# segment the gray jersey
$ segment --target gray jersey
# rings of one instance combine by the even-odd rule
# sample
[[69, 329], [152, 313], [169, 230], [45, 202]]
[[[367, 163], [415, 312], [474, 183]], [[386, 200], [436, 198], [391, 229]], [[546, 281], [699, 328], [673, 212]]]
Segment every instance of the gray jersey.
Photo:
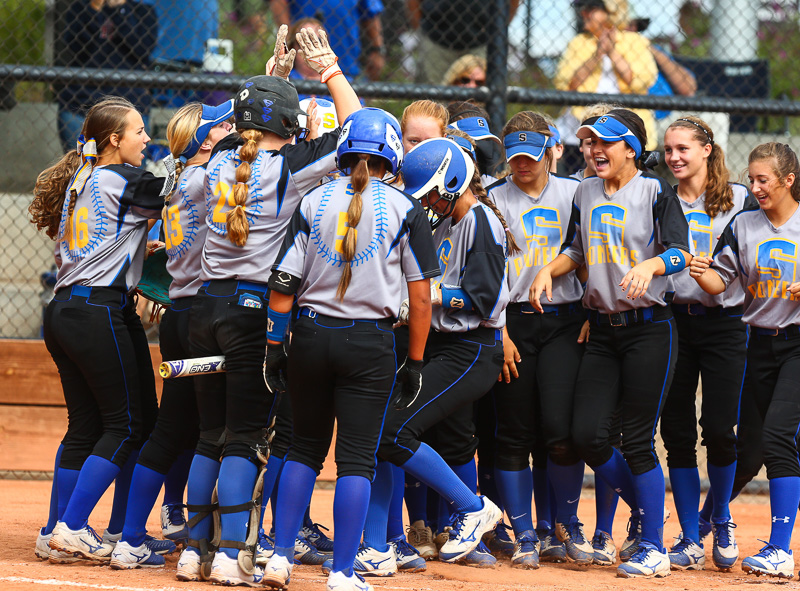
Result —
[[442, 286], [442, 306], [433, 306], [432, 327], [441, 332], [464, 332], [481, 327], [502, 328], [505, 324], [505, 308], [508, 303], [508, 287], [505, 279], [506, 251], [505, 230], [496, 215], [485, 205], [478, 203], [456, 224], [449, 217], [434, 231], [434, 237], [440, 270], [436, 283]]
[[[732, 209], [726, 212], [720, 212], [713, 219], [705, 212], [705, 192], [691, 204], [678, 197], [690, 229], [695, 256], [711, 256], [724, 229], [737, 213], [746, 207], [757, 206], [757, 202], [746, 187], [740, 184], [731, 183], [734, 204]], [[728, 289], [721, 294], [715, 295], [707, 294], [689, 274], [689, 268], [668, 277], [668, 290], [675, 293], [673, 301], [678, 304], [687, 304], [698, 303], [708, 307], [722, 306], [726, 307], [741, 306], [744, 300], [744, 293], [738, 279], [734, 280]]]
[[209, 229], [203, 251], [201, 279], [205, 281], [215, 279], [234, 279], [264, 283], [269, 280], [269, 270], [275, 261], [289, 221], [303, 195], [312, 189], [334, 166], [338, 131], [324, 134], [317, 139], [283, 147], [280, 151], [260, 150], [251, 167], [245, 211], [249, 225], [249, 236], [244, 247], [235, 246], [227, 237], [226, 215], [234, 207], [233, 194], [239, 149], [222, 150], [212, 157], [207, 168], [205, 194], [207, 211], [206, 222]]
[[178, 180], [167, 211], [164, 233], [167, 254], [168, 258], [167, 269], [172, 278], [168, 296], [172, 299], [194, 296], [202, 283], [200, 276], [201, 271], [202, 251], [208, 228], [205, 222], [207, 211], [204, 193], [206, 173], [206, 166], [190, 166], [183, 171]]
[[[68, 218], [68, 203], [65, 199], [60, 226], [58, 244], [61, 263], [57, 277], [55, 291], [76, 284], [117, 288], [129, 291], [137, 285], [141, 277], [148, 229], [147, 220], [160, 218], [163, 201], [164, 178], [159, 178], [142, 169], [121, 164], [95, 168], [75, 202], [72, 216]], [[63, 239], [68, 223], [71, 229], [69, 239]]]
[[741, 279], [745, 292], [743, 322], [753, 326], [769, 329], [781, 329], [793, 325], [800, 325], [800, 296], [790, 294], [787, 290], [789, 285], [800, 280], [800, 207], [789, 220], [778, 228], [774, 227], [762, 210], [756, 206], [745, 210], [736, 215], [724, 231], [716, 247], [712, 269], [717, 271], [727, 286], [731, 286], [737, 276]]
[[352, 277], [344, 298], [341, 302], [336, 295], [343, 267], [342, 242], [347, 226], [347, 212], [353, 193], [349, 176], [324, 184], [305, 196], [292, 218], [273, 270], [302, 278], [297, 293], [299, 305], [325, 315], [341, 318], [370, 319], [396, 318], [400, 307], [399, 293], [404, 283], [437, 276], [439, 272], [428, 219], [418, 201], [377, 179], [371, 179], [362, 194], [362, 215], [356, 230], [356, 253], [351, 263]]
[[[534, 198], [524, 192], [508, 176], [488, 188], [489, 195], [500, 210], [523, 252], [509, 256], [507, 277], [510, 303], [529, 302], [529, 289], [536, 275], [541, 268], [555, 259], [559, 252], [568, 228], [572, 207], [573, 197], [579, 183], [573, 179], [560, 177], [550, 174], [548, 181], [540, 195]], [[553, 305], [576, 302], [581, 299], [583, 291], [575, 271], [553, 280]]]
[[605, 194], [603, 178], [591, 177], [580, 182], [576, 191], [570, 225], [562, 252], [579, 264], [586, 264], [588, 276], [583, 306], [607, 314], [656, 305], [666, 305], [664, 297], [667, 286], [667, 276], [654, 276], [645, 294], [634, 300], [627, 299], [619, 284], [632, 267], [673, 247], [691, 252], [688, 224], [673, 189], [663, 180], [648, 172], [637, 171], [633, 179], [613, 195]]

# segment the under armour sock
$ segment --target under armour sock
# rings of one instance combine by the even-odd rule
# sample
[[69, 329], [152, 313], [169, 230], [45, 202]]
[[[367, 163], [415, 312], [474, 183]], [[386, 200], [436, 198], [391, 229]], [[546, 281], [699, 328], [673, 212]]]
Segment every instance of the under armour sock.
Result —
[[387, 521], [387, 540], [397, 539], [405, 535], [403, 524], [403, 499], [405, 487], [405, 472], [399, 467], [389, 463], [391, 467], [392, 471], [393, 482], [392, 493]]
[[718, 492], [713, 496], [714, 500], [711, 517], [711, 521], [715, 523], [723, 523], [731, 520], [729, 504], [732, 495], [736, 466], [736, 460], [727, 466], [720, 467], [707, 462], [707, 468], [710, 485], [710, 490]]
[[613, 447], [612, 456], [606, 463], [592, 468], [628, 505], [632, 511], [636, 511], [640, 508], [636, 500], [637, 498], [634, 486], [633, 476], [627, 463], [619, 450]]
[[428, 488], [426, 484], [417, 478], [404, 471], [405, 477], [405, 484], [404, 497], [408, 514], [410, 523], [421, 520], [427, 524], [428, 518]]
[[370, 497], [370, 481], [362, 476], [342, 476], [337, 479], [333, 508], [335, 536], [334, 540], [333, 571], [342, 572], [348, 576], [352, 575], [352, 568], [360, 543]]
[[495, 481], [516, 537], [527, 530], [533, 530], [533, 523], [531, 506], [533, 491], [533, 481], [531, 470], [526, 468], [516, 471], [506, 471], [495, 467]]
[[482, 508], [482, 502], [459, 478], [436, 452], [425, 443], [421, 443], [416, 453], [401, 466], [406, 472], [424, 481], [451, 503], [453, 510], [458, 513], [477, 511]]
[[71, 530], [77, 530], [82, 528], [86, 525], [89, 516], [99, 500], [114, 480], [120, 470], [117, 465], [104, 458], [91, 454], [84, 463], [65, 511], [62, 520]]
[[58, 520], [58, 474], [61, 454], [63, 449], [63, 445], [59, 445], [55, 458], [54, 467], [53, 480], [51, 486], [51, 492], [47, 525], [41, 530], [43, 535], [50, 535]]
[[458, 465], [448, 464], [453, 471], [459, 478], [473, 493], [477, 495], [478, 486], [477, 475], [477, 468], [474, 459], [464, 464]]
[[267, 505], [272, 498], [273, 494], [277, 489], [277, 485], [284, 463], [284, 459], [275, 456], [271, 456], [268, 460], [266, 472], [264, 476], [261, 510], [261, 517], [260, 522], [263, 528], [265, 514]]
[[769, 481], [770, 504], [772, 519], [772, 524], [769, 543], [779, 547], [785, 551], [789, 552], [792, 533], [800, 501], [800, 477], [791, 476], [789, 477], [774, 478]]
[[58, 521], [63, 521], [63, 517], [72, 494], [80, 474], [80, 470], [74, 470], [59, 467], [55, 478], [57, 485], [58, 492], [57, 501]]
[[556, 507], [556, 522], [566, 524], [570, 522], [570, 518], [577, 515], [582, 487], [585, 468], [585, 464], [581, 461], [565, 466], [557, 464], [548, 458], [547, 471], [552, 488], [554, 492], [553, 497]]
[[677, 515], [684, 538], [687, 538], [702, 545], [699, 533], [699, 518], [700, 482], [698, 468], [669, 468], [669, 476]]
[[168, 505], [178, 505], [184, 503], [185, 490], [194, 454], [194, 450], [185, 450], [175, 460], [166, 475], [164, 483], [164, 491], [163, 504]]
[[595, 489], [596, 523], [595, 534], [599, 532], [604, 532], [612, 536], [613, 523], [619, 496], [603, 479], [594, 473]]
[[487, 462], [481, 463], [479, 460], [477, 469], [478, 475], [478, 487], [480, 494], [490, 499], [502, 510], [504, 510], [501, 497], [497, 487], [494, 471], [494, 466], [486, 466]]
[[[220, 462], [199, 454], [195, 454], [191, 466], [187, 482], [187, 505], [210, 505], [214, 488], [217, 482], [220, 466]], [[212, 517], [210, 512], [189, 529], [189, 538], [193, 540], [209, 540], [210, 530], [212, 523]], [[187, 506], [188, 517], [190, 521], [198, 514]]]
[[374, 480], [371, 484], [371, 489], [364, 527], [364, 541], [365, 545], [383, 552], [388, 551], [387, 538], [387, 526], [393, 490], [393, 474], [391, 462], [378, 461]]
[[663, 538], [665, 487], [664, 476], [661, 466], [657, 465], [643, 474], [634, 475], [633, 480], [635, 487], [635, 496], [639, 503], [642, 540], [651, 544], [663, 552]]
[[[278, 500], [275, 512], [275, 552], [293, 562], [295, 540], [302, 525], [304, 513], [310, 502], [317, 475], [313, 469], [296, 461], [285, 461], [278, 486]], [[359, 537], [363, 528], [363, 517], [359, 527]], [[339, 532], [335, 531], [338, 539]]]
[[165, 475], [137, 463], [131, 481], [130, 492], [121, 539], [136, 548], [145, 542], [146, 531], [146, 523], [150, 513], [157, 499], [160, 490], [165, 481]]
[[[253, 462], [246, 458], [234, 456], [223, 457], [220, 467], [218, 482], [218, 495], [220, 511], [221, 531], [221, 540], [226, 541], [242, 542], [246, 541], [250, 510], [245, 509], [231, 513], [224, 513], [221, 509], [244, 504], [252, 501], [254, 489], [259, 469]], [[220, 548], [223, 552], [231, 558], [238, 558], [239, 548]]]
[[132, 477], [139, 455], [139, 451], [133, 451], [116, 477], [115, 482], [114, 493], [111, 513], [107, 530], [108, 533], [115, 534], [121, 533], [124, 525], [127, 509], [127, 504], [131, 488]]
[[547, 474], [547, 470], [534, 466], [531, 468], [532, 478], [532, 488], [536, 514], [536, 529], [540, 531], [544, 530], [551, 531], [555, 525], [552, 521], [552, 512], [549, 480]]

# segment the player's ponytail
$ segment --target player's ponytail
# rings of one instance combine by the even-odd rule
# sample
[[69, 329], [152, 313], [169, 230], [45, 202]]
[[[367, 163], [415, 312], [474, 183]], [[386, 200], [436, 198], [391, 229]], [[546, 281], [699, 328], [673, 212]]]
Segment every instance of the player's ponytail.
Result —
[[[185, 165], [184, 160], [179, 157], [196, 137], [196, 133], [202, 117], [202, 104], [198, 102], [192, 102], [181, 107], [173, 116], [168, 123], [166, 133], [169, 148], [175, 167], [174, 178], [178, 179], [184, 170]], [[162, 213], [162, 221], [166, 233], [167, 223], [167, 212], [172, 196], [177, 188], [177, 183], [173, 183], [172, 191], [165, 197]]]
[[342, 273], [337, 289], [337, 298], [342, 301], [347, 290], [352, 277], [351, 262], [355, 255], [356, 250], [357, 226], [361, 219], [363, 203], [362, 198], [362, 193], [366, 189], [370, 176], [369, 160], [370, 156], [366, 154], [358, 154], [358, 162], [354, 168], [350, 180], [353, 193], [347, 212], [347, 227], [342, 242], [342, 258], [344, 262]]
[[506, 233], [507, 246], [508, 254], [516, 254], [522, 252], [517, 243], [514, 236], [502, 214], [493, 201], [489, 197], [481, 181], [480, 174], [476, 168], [471, 182], [469, 188], [478, 201], [488, 207], [494, 213], [501, 223]]
[[260, 130], [248, 129], [241, 132], [241, 136], [245, 141], [239, 152], [239, 162], [236, 168], [236, 183], [233, 188], [234, 208], [227, 213], [226, 222], [228, 237], [233, 244], [240, 247], [244, 246], [249, 235], [249, 224], [245, 210], [248, 194], [248, 182], [251, 175], [251, 164], [255, 159], [258, 153], [257, 143], [263, 134]]
[[[63, 156], [59, 162], [40, 173], [37, 178], [34, 189], [34, 197], [28, 209], [31, 216], [31, 220], [36, 226], [38, 230], [45, 230], [47, 237], [56, 240], [59, 230], [62, 211], [68, 185], [72, 177], [81, 165], [81, 157], [76, 150], [71, 150]], [[74, 205], [74, 198], [70, 201]]]

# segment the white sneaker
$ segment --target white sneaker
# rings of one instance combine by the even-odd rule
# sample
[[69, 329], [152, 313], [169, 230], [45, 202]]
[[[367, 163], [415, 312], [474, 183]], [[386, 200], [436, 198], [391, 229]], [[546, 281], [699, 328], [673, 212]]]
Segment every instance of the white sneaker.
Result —
[[280, 555], [273, 554], [264, 570], [263, 582], [265, 586], [277, 589], [284, 589], [290, 581], [293, 567], [293, 562]]
[[401, 535], [387, 542], [395, 554], [398, 571], [411, 572], [421, 572], [427, 570], [426, 561], [422, 558], [417, 550], [407, 542], [404, 536]]
[[736, 526], [732, 521], [728, 520], [727, 522], [716, 524], [712, 524], [713, 538], [712, 559], [715, 565], [720, 571], [729, 572], [735, 564], [739, 557], [739, 551], [733, 531]]
[[704, 548], [695, 542], [688, 538], [681, 538], [676, 545], [671, 548], [668, 554], [671, 568], [677, 570], [700, 570], [704, 569], [705, 559], [705, 553]]
[[592, 539], [593, 555], [593, 564], [607, 566], [612, 565], [616, 562], [617, 550], [612, 538], [607, 532], [597, 531]]
[[91, 527], [86, 526], [78, 530], [72, 530], [63, 522], [59, 521], [53, 530], [49, 543], [50, 548], [60, 552], [76, 554], [86, 559], [102, 562], [110, 561], [111, 548], [107, 546]]
[[166, 504], [161, 506], [161, 525], [163, 538], [178, 542], [185, 542], [188, 538], [188, 529], [184, 512], [185, 505], [172, 505]]
[[260, 567], [254, 566], [254, 573], [248, 574], [240, 568], [237, 559], [230, 557], [223, 552], [217, 552], [214, 557], [211, 569], [211, 573], [209, 579], [212, 583], [229, 586], [241, 586], [261, 587], [264, 573]]
[[638, 549], [628, 561], [620, 565], [617, 569], [617, 576], [625, 578], [639, 578], [664, 577], [670, 575], [670, 561], [666, 552], [661, 552], [653, 546], [648, 543], [641, 543]]
[[347, 576], [343, 573], [339, 571], [331, 571], [328, 578], [326, 587], [327, 591], [373, 591], [373, 587], [368, 583], [361, 576], [354, 572], [351, 576]]
[[578, 520], [577, 516], [573, 516], [568, 523], [556, 523], [555, 528], [555, 532], [557, 539], [563, 543], [569, 560], [579, 565], [589, 565], [593, 563], [594, 557], [594, 549], [585, 536], [583, 529], [583, 524]]
[[133, 547], [127, 542], [123, 541], [119, 541], [115, 546], [111, 556], [110, 567], [117, 570], [124, 569], [132, 569], [141, 567], [150, 568], [159, 568], [164, 566], [165, 562], [164, 557], [153, 553], [144, 543], [138, 547]]
[[104, 530], [102, 537], [102, 541], [103, 545], [108, 551], [108, 555], [110, 556], [114, 549], [116, 545], [121, 539], [122, 533], [112, 534], [107, 531], [109, 530]]
[[759, 576], [763, 574], [769, 576], [789, 579], [793, 577], [794, 561], [791, 551], [786, 551], [774, 545], [768, 543], [755, 555], [745, 558], [742, 563], [742, 570], [747, 573]]
[[274, 553], [274, 540], [261, 530], [260, 529], [258, 539], [255, 559], [255, 563], [262, 568], [264, 568]]
[[34, 551], [36, 556], [42, 560], [48, 560], [53, 563], [58, 564], [64, 564], [73, 563], [81, 560], [80, 556], [73, 553], [66, 553], [54, 550], [49, 547], [49, 541], [53, 534], [43, 534], [43, 528], [38, 534]]
[[424, 521], [418, 520], [411, 524], [407, 530], [407, 540], [419, 553], [421, 557], [427, 560], [431, 560], [438, 557], [438, 549], [433, 540], [433, 534], [431, 528], [425, 525]]
[[356, 573], [361, 575], [378, 576], [384, 577], [393, 575], [398, 571], [397, 566], [395, 553], [393, 547], [389, 546], [387, 550], [382, 552], [374, 548], [362, 544], [359, 549], [353, 564], [353, 568]]
[[186, 548], [182, 552], [177, 564], [176, 578], [181, 581], [199, 581], [203, 580], [201, 573], [201, 563], [199, 554], [193, 549]]
[[453, 528], [450, 533], [448, 541], [443, 545], [440, 551], [440, 559], [445, 562], [455, 562], [465, 556], [477, 546], [486, 532], [492, 530], [502, 518], [502, 511], [487, 497], [481, 495], [482, 506], [479, 510], [456, 515], [453, 524]]

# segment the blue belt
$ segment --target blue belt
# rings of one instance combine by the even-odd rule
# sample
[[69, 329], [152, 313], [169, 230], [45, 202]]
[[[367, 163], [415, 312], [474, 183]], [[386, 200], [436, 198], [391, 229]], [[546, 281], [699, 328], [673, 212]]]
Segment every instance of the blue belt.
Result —
[[231, 295], [237, 291], [242, 290], [254, 291], [263, 294], [267, 294], [269, 290], [267, 283], [258, 283], [240, 280], [230, 279], [225, 279], [223, 280], [216, 280], [206, 281], [202, 284], [202, 288], [206, 289], [211, 283], [237, 285], [234, 291]]
[[719, 306], [707, 307], [700, 303], [682, 304], [671, 303], [673, 312], [686, 315], [693, 316], [719, 317], [724, 316], [738, 317], [743, 315], [743, 306], [737, 306], [727, 307]]
[[780, 336], [784, 338], [795, 337], [800, 336], [800, 326], [796, 325], [791, 325], [781, 329], [770, 329], [758, 327], [752, 327], [756, 334], [762, 336], [771, 336], [776, 337]]
[[[565, 315], [583, 313], [584, 310], [579, 301], [570, 303], [557, 305], [542, 305], [543, 313], [548, 314]], [[537, 314], [539, 313], [530, 302], [520, 302], [508, 304], [507, 309], [510, 312], [520, 314]]]
[[342, 324], [347, 326], [351, 326], [356, 322], [360, 322], [375, 323], [376, 325], [385, 329], [391, 329], [395, 319], [390, 318], [374, 319], [339, 318], [321, 314], [307, 307], [302, 307], [298, 314], [298, 318], [303, 317], [314, 319], [318, 318], [322, 321], [336, 326]]

